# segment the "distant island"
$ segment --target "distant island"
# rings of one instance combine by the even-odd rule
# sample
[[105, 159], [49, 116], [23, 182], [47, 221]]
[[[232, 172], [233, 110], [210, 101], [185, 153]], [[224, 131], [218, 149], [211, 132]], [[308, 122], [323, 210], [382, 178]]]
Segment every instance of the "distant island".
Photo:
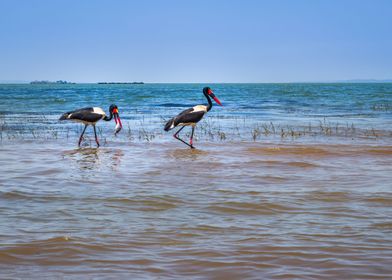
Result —
[[98, 82], [98, 84], [144, 84], [144, 82]]
[[349, 80], [343, 80], [339, 82], [346, 83], [391, 83], [392, 81], [392, 79], [353, 79]]
[[[75, 84], [74, 82], [70, 82], [63, 80], [54, 81], [42, 80], [34, 80], [36, 81], [31, 81], [30, 84], [40, 84], [38, 85], [47, 84]], [[109, 85], [118, 84], [144, 84], [144, 82], [99, 82], [96, 84], [111, 84]]]
[[71, 82], [61, 80], [55, 81], [48, 81], [44, 80], [40, 81], [37, 80], [35, 81], [30, 82], [30, 84], [76, 84]]

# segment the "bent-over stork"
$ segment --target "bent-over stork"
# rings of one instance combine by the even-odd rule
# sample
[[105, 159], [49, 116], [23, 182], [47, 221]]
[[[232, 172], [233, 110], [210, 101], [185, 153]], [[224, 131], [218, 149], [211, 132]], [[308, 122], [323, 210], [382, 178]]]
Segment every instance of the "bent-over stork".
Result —
[[115, 136], [122, 128], [122, 124], [119, 116], [118, 109], [116, 105], [112, 104], [109, 108], [110, 117], [108, 117], [102, 109], [98, 107], [92, 107], [84, 108], [68, 112], [63, 114], [58, 120], [69, 120], [81, 123], [83, 123], [85, 126], [82, 133], [79, 138], [78, 146], [80, 147], [81, 142], [86, 129], [88, 125], [92, 125], [94, 129], [95, 139], [98, 148], [100, 145], [97, 137], [95, 125], [99, 120], [110, 121], [113, 117], [116, 123], [115, 132]]
[[[208, 105], [197, 105], [182, 112], [167, 122], [164, 128], [165, 131], [168, 131], [178, 126], [183, 126], [172, 136], [187, 145], [191, 148], [194, 148], [193, 143], [193, 137], [196, 124], [200, 121], [207, 112], [211, 110], [212, 106], [211, 96], [217, 104], [222, 105], [218, 98], [217, 98], [209, 87], [204, 87], [203, 92], [208, 102]], [[192, 126], [192, 131], [189, 144], [182, 139], [178, 136], [179, 132], [186, 126]]]

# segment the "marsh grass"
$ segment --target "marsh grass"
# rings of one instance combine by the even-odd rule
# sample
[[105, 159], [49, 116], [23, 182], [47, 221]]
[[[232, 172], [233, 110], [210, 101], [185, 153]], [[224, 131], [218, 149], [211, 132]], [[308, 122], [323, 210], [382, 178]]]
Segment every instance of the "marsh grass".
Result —
[[361, 138], [371, 138], [390, 137], [392, 132], [377, 130], [373, 128], [367, 129], [357, 129], [353, 123], [349, 124], [341, 125], [337, 122], [335, 123], [329, 122], [325, 119], [315, 124], [310, 123], [306, 126], [300, 126], [302, 125], [295, 126], [275, 124], [271, 122], [267, 123], [256, 123], [251, 130], [251, 138], [254, 142], [263, 138], [274, 137], [278, 136], [283, 139], [290, 138], [296, 139], [302, 137], [338, 137]]
[[[306, 125], [295, 124], [291, 125], [271, 121], [265, 122], [257, 122], [246, 117], [240, 118], [225, 118], [221, 117], [208, 117], [199, 123], [195, 131], [195, 139], [202, 139], [208, 141], [262, 141], [269, 138], [285, 140], [288, 139], [298, 139], [302, 137], [336, 137], [376, 139], [392, 137], [392, 132], [388, 130], [378, 130], [374, 128], [365, 129], [355, 127], [354, 123], [347, 123], [331, 122], [324, 118], [316, 122], [310, 122]], [[42, 139], [46, 140], [69, 139], [75, 140], [83, 130], [84, 126], [71, 123], [65, 123], [57, 121], [57, 119], [49, 119], [43, 115], [37, 115], [33, 117], [17, 118], [7, 119], [5, 114], [0, 114], [0, 141], [12, 141], [22, 139], [31, 139], [35, 140]], [[144, 116], [138, 119], [134, 119], [123, 122], [124, 127], [122, 132], [117, 136], [117, 140], [127, 141], [152, 142], [158, 139], [165, 139], [174, 130], [169, 133], [163, 132], [163, 127], [167, 120], [163, 117], [156, 118]], [[97, 125], [97, 134], [102, 143], [107, 143], [107, 141], [113, 137], [113, 128], [108, 125]], [[86, 140], [95, 140], [93, 135], [90, 130], [85, 136]], [[185, 128], [182, 133], [186, 137], [190, 137], [191, 129]]]

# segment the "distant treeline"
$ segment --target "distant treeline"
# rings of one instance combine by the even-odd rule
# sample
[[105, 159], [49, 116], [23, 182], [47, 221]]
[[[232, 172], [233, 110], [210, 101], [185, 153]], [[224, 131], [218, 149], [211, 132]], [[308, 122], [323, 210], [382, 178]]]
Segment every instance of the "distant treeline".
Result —
[[40, 81], [37, 80], [35, 81], [30, 82], [30, 84], [76, 84], [71, 82], [61, 80], [55, 81], [48, 81], [44, 80]]

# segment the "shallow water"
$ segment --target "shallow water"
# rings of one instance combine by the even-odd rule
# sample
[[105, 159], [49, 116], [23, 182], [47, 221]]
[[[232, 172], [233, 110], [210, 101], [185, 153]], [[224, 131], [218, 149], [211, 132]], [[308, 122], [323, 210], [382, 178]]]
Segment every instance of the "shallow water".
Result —
[[392, 145], [349, 145], [266, 143], [204, 143], [200, 149], [191, 150], [174, 143], [155, 144], [109, 143], [105, 147], [76, 149], [72, 141], [52, 141], [42, 142], [26, 141], [19, 143], [3, 143], [0, 147], [0, 208], [2, 219], [0, 226], [0, 267], [2, 278], [108, 278], [169, 279], [174, 277], [190, 279], [245, 279], [273, 278], [278, 279], [373, 279], [388, 278], [392, 273], [392, 180]]
[[[191, 150], [161, 130], [166, 119], [189, 106], [204, 102], [200, 92], [203, 85], [0, 85], [0, 279], [267, 279], [388, 279], [392, 273], [392, 84], [338, 84], [334, 85], [300, 84], [244, 85], [212, 85], [225, 107], [215, 107], [196, 129], [195, 150]], [[90, 128], [82, 148], [77, 148], [77, 138], [82, 125], [57, 121], [64, 111], [86, 106], [100, 106], [105, 109], [111, 103], [118, 103], [125, 128], [117, 137], [113, 136], [114, 123], [98, 123], [102, 147], [96, 149]]]

